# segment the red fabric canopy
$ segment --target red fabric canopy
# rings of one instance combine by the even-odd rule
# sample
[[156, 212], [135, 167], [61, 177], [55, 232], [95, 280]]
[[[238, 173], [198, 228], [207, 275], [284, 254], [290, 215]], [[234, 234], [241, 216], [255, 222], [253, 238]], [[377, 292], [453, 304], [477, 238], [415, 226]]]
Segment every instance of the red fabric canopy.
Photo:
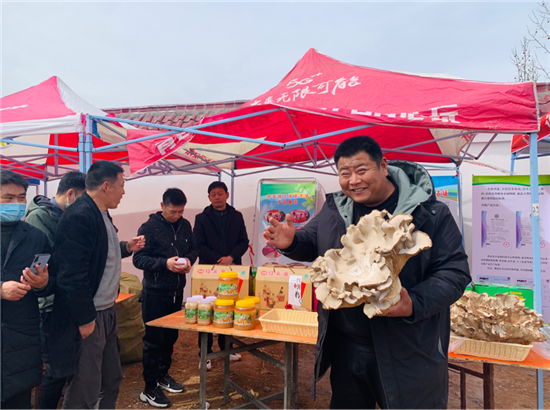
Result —
[[[284, 109], [270, 114], [205, 128], [206, 131], [257, 139], [262, 137], [269, 141], [286, 142], [371, 123], [373, 127], [319, 140], [323, 155], [331, 157], [337, 144], [353, 135], [369, 135], [376, 139], [385, 151], [460, 133], [465, 130], [471, 131], [530, 132], [538, 130], [537, 103], [534, 83], [492, 83], [429, 77], [366, 68], [343, 63], [310, 49], [283, 80], [274, 88], [245, 104], [235, 111], [205, 118], [203, 124], [279, 107]], [[461, 156], [460, 150], [469, 142], [471, 136], [465, 135], [449, 140], [421, 145], [407, 151], [412, 153], [394, 151], [385, 155], [390, 159], [404, 159], [422, 162], [443, 162], [454, 156]], [[299, 148], [281, 150], [274, 147], [262, 145], [246, 154], [250, 156], [261, 153], [264, 159], [288, 162], [308, 161], [314, 153], [314, 147]], [[224, 139], [196, 134], [192, 143], [203, 144], [220, 143]], [[256, 160], [242, 160], [237, 162], [238, 169], [259, 166]]]
[[[513, 136], [511, 147], [511, 152], [516, 153], [523, 150], [528, 147], [530, 143], [530, 139], [529, 135], [523, 134]], [[539, 130], [537, 140], [540, 140], [549, 136], [550, 136], [550, 113], [546, 113], [541, 119], [540, 132]]]

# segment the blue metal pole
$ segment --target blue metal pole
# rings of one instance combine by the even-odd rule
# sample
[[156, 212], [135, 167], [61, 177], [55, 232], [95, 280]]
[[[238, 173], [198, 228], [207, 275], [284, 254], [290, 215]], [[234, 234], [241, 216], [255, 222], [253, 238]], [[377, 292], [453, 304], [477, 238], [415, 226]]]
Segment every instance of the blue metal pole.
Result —
[[85, 173], [86, 172], [84, 148], [85, 142], [84, 132], [80, 132], [79, 135], [79, 142], [78, 146], [79, 158], [79, 171], [83, 173]]
[[510, 173], [513, 174], [514, 172], [515, 162], [517, 155], [516, 153], [512, 153], [511, 160]]
[[[540, 232], [539, 209], [539, 183], [538, 158], [537, 133], [530, 133], [530, 174], [531, 196], [531, 214], [532, 236], [533, 262], [534, 304], [535, 309], [538, 313], [542, 313], [541, 265], [540, 254]], [[537, 407], [540, 409], [544, 408], [544, 395], [543, 374], [543, 370], [537, 370]]]
[[284, 147], [288, 147], [305, 143], [312, 141], [314, 141], [332, 136], [339, 135], [343, 133], [347, 133], [368, 128], [375, 126], [375, 124], [368, 124], [354, 127], [342, 130], [318, 135], [311, 137], [306, 138], [299, 140], [286, 143]]
[[85, 152], [86, 160], [85, 158], [86, 168], [86, 173], [92, 164], [92, 160], [93, 140], [92, 142], [93, 134], [93, 121], [90, 115], [86, 115], [86, 124], [85, 147]]

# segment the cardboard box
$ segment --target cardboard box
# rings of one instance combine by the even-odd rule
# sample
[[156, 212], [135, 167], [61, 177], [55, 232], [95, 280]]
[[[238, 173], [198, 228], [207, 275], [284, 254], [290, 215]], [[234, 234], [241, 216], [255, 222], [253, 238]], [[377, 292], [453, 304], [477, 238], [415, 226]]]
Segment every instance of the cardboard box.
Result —
[[191, 295], [217, 296], [219, 274], [222, 272], [237, 272], [239, 279], [239, 297], [249, 296], [250, 266], [240, 265], [206, 265], [198, 264], [193, 267], [191, 282]]
[[[533, 291], [529, 286], [517, 285], [513, 285], [495, 284], [484, 282], [474, 282], [474, 291], [479, 294], [483, 293], [487, 293], [490, 297], [500, 293], [506, 293], [517, 296], [524, 301], [526, 307], [533, 309], [534, 304]], [[470, 284], [466, 289], [471, 291], [472, 289]]]
[[[304, 307], [309, 311], [312, 311], [312, 298], [313, 290], [310, 278], [310, 266], [265, 265], [257, 268], [255, 283], [255, 296], [260, 297], [261, 312], [264, 313], [272, 309], [284, 309], [287, 303]], [[300, 287], [299, 294], [297, 292], [298, 285]]]

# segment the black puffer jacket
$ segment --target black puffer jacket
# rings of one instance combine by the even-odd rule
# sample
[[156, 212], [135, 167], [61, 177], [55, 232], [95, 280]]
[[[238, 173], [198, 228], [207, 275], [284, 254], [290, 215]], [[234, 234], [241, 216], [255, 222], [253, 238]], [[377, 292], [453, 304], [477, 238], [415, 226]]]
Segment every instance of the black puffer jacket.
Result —
[[198, 251], [193, 237], [190, 223], [182, 217], [174, 225], [166, 220], [160, 211], [150, 215], [149, 220], [139, 228], [138, 235], [145, 235], [145, 247], [133, 255], [133, 263], [136, 268], [143, 270], [143, 286], [144, 290], [167, 295], [181, 296], [186, 282], [185, 275], [172, 272], [168, 270], [166, 264], [168, 259], [175, 256], [188, 258], [192, 265], [198, 257]]
[[[371, 322], [374, 345], [388, 408], [445, 408], [447, 403], [448, 385], [447, 355], [450, 332], [450, 317], [449, 306], [459, 299], [470, 280], [467, 257], [462, 246], [462, 237], [448, 207], [436, 200], [431, 178], [425, 169], [416, 164], [404, 161], [391, 161], [387, 171], [399, 187], [398, 205], [394, 213], [409, 213], [413, 215], [415, 228], [428, 234], [433, 242], [432, 248], [421, 252], [406, 263], [399, 276], [403, 287], [408, 291], [413, 303], [413, 314], [408, 318], [374, 317]], [[295, 260], [312, 261], [329, 249], [342, 249], [340, 239], [353, 219], [353, 201], [341, 192], [327, 195], [327, 201], [318, 215], [307, 225], [296, 233], [297, 242], [295, 248], [285, 254]], [[315, 356], [316, 360], [312, 390], [315, 396], [315, 382], [325, 374], [331, 363], [330, 352], [334, 345], [335, 336], [329, 330], [329, 312], [318, 303], [319, 327]]]
[[[41, 383], [42, 377], [42, 364], [41, 347], [39, 333], [39, 313], [37, 295], [44, 296], [52, 287], [50, 283], [48, 286], [40, 291], [29, 291], [24, 297], [17, 301], [1, 300], [1, 399], [4, 401]], [[13, 232], [2, 268], [0, 272], [0, 284], [9, 281], [20, 281], [21, 271], [31, 265], [35, 254], [50, 253], [50, 247], [47, 237], [42, 231], [24, 222], [18, 222]]]
[[[242, 265], [242, 257], [248, 248], [249, 242], [243, 217], [243, 215], [233, 207], [228, 204], [226, 205], [227, 215], [227, 231], [225, 239], [222, 237], [219, 225], [214, 214], [214, 209], [212, 205], [205, 208], [202, 213], [196, 215], [193, 232], [199, 253], [199, 259], [201, 264], [216, 264], [221, 257], [228, 256], [233, 256], [233, 264], [238, 265]], [[222, 255], [222, 239], [226, 241], [226, 254]]]

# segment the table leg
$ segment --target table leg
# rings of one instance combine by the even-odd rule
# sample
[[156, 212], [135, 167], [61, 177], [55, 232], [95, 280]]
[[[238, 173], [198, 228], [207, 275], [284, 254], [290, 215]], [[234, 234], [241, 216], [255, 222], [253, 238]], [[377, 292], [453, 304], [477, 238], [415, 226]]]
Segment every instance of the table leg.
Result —
[[292, 369], [292, 342], [285, 342], [285, 363], [284, 377], [285, 381], [284, 388], [284, 410], [291, 408], [292, 384], [292, 373], [291, 375]]
[[199, 409], [206, 409], [206, 387], [207, 369], [206, 365], [208, 352], [207, 351], [208, 333], [204, 332], [200, 333], [201, 347], [201, 356], [200, 361], [201, 365], [200, 370], [200, 382], [199, 405]]
[[466, 380], [466, 373], [462, 368], [460, 371], [460, 397], [461, 409], [466, 409], [467, 407], [467, 401]]
[[493, 364], [489, 363], [483, 363], [483, 381], [484, 409], [494, 409], [494, 368]]
[[[227, 381], [229, 380], [230, 368], [230, 356], [225, 354], [224, 359], [224, 404], [227, 404], [229, 399], [229, 385]], [[226, 342], [224, 350], [228, 350], [230, 347], [231, 342], [230, 341], [226, 339]]]
[[298, 409], [298, 378], [299, 378], [298, 374], [299, 352], [299, 344], [293, 342], [293, 353], [292, 357], [293, 363], [293, 373], [292, 375], [293, 383], [292, 390], [293, 388], [292, 407], [294, 409]]

